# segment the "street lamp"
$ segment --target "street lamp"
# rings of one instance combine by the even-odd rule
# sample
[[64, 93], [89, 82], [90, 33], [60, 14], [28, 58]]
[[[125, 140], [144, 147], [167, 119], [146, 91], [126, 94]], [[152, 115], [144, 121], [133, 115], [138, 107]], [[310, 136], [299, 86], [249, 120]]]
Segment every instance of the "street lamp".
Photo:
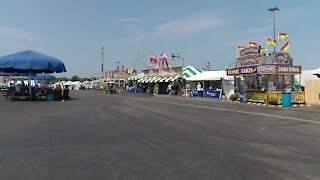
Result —
[[[275, 12], [281, 10], [277, 7], [273, 7], [275, 8], [269, 8], [268, 10], [272, 12], [273, 12], [273, 24], [274, 28], [272, 29], [274, 29], [274, 33], [273, 40], [275, 40]], [[275, 51], [275, 45], [274, 47], [274, 53]]]

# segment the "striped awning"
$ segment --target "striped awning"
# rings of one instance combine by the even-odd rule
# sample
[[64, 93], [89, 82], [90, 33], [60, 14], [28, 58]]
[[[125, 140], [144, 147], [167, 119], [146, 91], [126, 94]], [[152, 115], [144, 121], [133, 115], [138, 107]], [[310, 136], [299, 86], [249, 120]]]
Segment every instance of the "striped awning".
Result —
[[144, 77], [138, 80], [139, 83], [150, 83], [165, 82], [172, 82], [182, 77], [179, 75], [175, 76], [169, 77]]
[[144, 78], [144, 73], [140, 73], [136, 75], [128, 78], [128, 80], [138, 80], [142, 78], [143, 76]]
[[173, 81], [172, 82], [182, 77], [179, 75], [178, 75], [174, 77], [169, 81]]
[[188, 67], [183, 68], [182, 74], [184, 78], [191, 77], [201, 73], [203, 71], [197, 68], [195, 68], [191, 66], [186, 66]]
[[153, 81], [156, 83], [160, 81], [160, 80], [164, 78], [162, 77], [158, 77]]

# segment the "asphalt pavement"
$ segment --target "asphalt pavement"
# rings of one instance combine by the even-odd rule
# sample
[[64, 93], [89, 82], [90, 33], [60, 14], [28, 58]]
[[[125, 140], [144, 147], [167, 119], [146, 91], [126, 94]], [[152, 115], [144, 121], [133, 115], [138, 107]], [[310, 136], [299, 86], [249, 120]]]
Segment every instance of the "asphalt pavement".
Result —
[[151, 179], [260, 179], [320, 179], [320, 108], [316, 106], [284, 108], [280, 107], [260, 106], [227, 102], [216, 99], [198, 98], [189, 98], [173, 96], [157, 96], [141, 94], [105, 94], [101, 91], [88, 90], [70, 92], [71, 99], [67, 101], [48, 102], [44, 101], [31, 102], [27, 101], [8, 101], [0, 97], [0, 180], [43, 180], [63, 180], [128, 179], [132, 180]]

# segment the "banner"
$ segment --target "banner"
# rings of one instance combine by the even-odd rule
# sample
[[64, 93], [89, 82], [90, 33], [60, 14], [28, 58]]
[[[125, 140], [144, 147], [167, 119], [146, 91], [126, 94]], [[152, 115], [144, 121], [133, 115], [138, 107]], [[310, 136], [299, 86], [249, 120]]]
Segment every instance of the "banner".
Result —
[[277, 66], [276, 71], [277, 73], [282, 74], [301, 74], [301, 66]]
[[257, 69], [257, 73], [260, 74], [272, 74], [276, 73], [276, 66], [274, 65], [260, 65], [262, 66], [258, 66]]
[[260, 48], [258, 46], [254, 46], [254, 47], [243, 48], [239, 50], [240, 54], [240, 56], [243, 56], [249, 54], [256, 54], [260, 52]]
[[259, 54], [250, 54], [243, 56], [242, 56], [237, 59], [237, 67], [245, 66], [258, 65], [262, 64], [262, 56], [263, 58], [262, 54], [258, 53]]
[[288, 53], [282, 52], [275, 52], [277, 53], [273, 53], [272, 56], [272, 62], [270, 63], [275, 64], [287, 64], [292, 65], [292, 59]]

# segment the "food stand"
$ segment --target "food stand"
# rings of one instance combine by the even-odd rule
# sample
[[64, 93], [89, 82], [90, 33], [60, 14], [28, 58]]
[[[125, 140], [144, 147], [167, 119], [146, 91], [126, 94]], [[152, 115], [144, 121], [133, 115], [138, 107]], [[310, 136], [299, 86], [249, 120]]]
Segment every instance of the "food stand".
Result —
[[294, 74], [301, 74], [301, 66], [293, 66], [293, 60], [289, 54], [285, 52], [276, 52], [268, 54], [268, 55], [260, 53], [261, 46], [253, 46], [255, 47], [250, 47], [240, 50], [240, 56], [236, 59], [235, 68], [229, 69], [227, 71], [227, 76], [235, 76], [235, 91], [241, 96], [246, 96], [249, 101], [266, 103], [268, 99], [272, 98], [276, 98], [278, 104], [281, 104], [281, 98], [283, 93], [291, 93], [291, 103], [305, 103], [305, 94], [301, 90], [300, 86], [295, 86], [294, 79]]

